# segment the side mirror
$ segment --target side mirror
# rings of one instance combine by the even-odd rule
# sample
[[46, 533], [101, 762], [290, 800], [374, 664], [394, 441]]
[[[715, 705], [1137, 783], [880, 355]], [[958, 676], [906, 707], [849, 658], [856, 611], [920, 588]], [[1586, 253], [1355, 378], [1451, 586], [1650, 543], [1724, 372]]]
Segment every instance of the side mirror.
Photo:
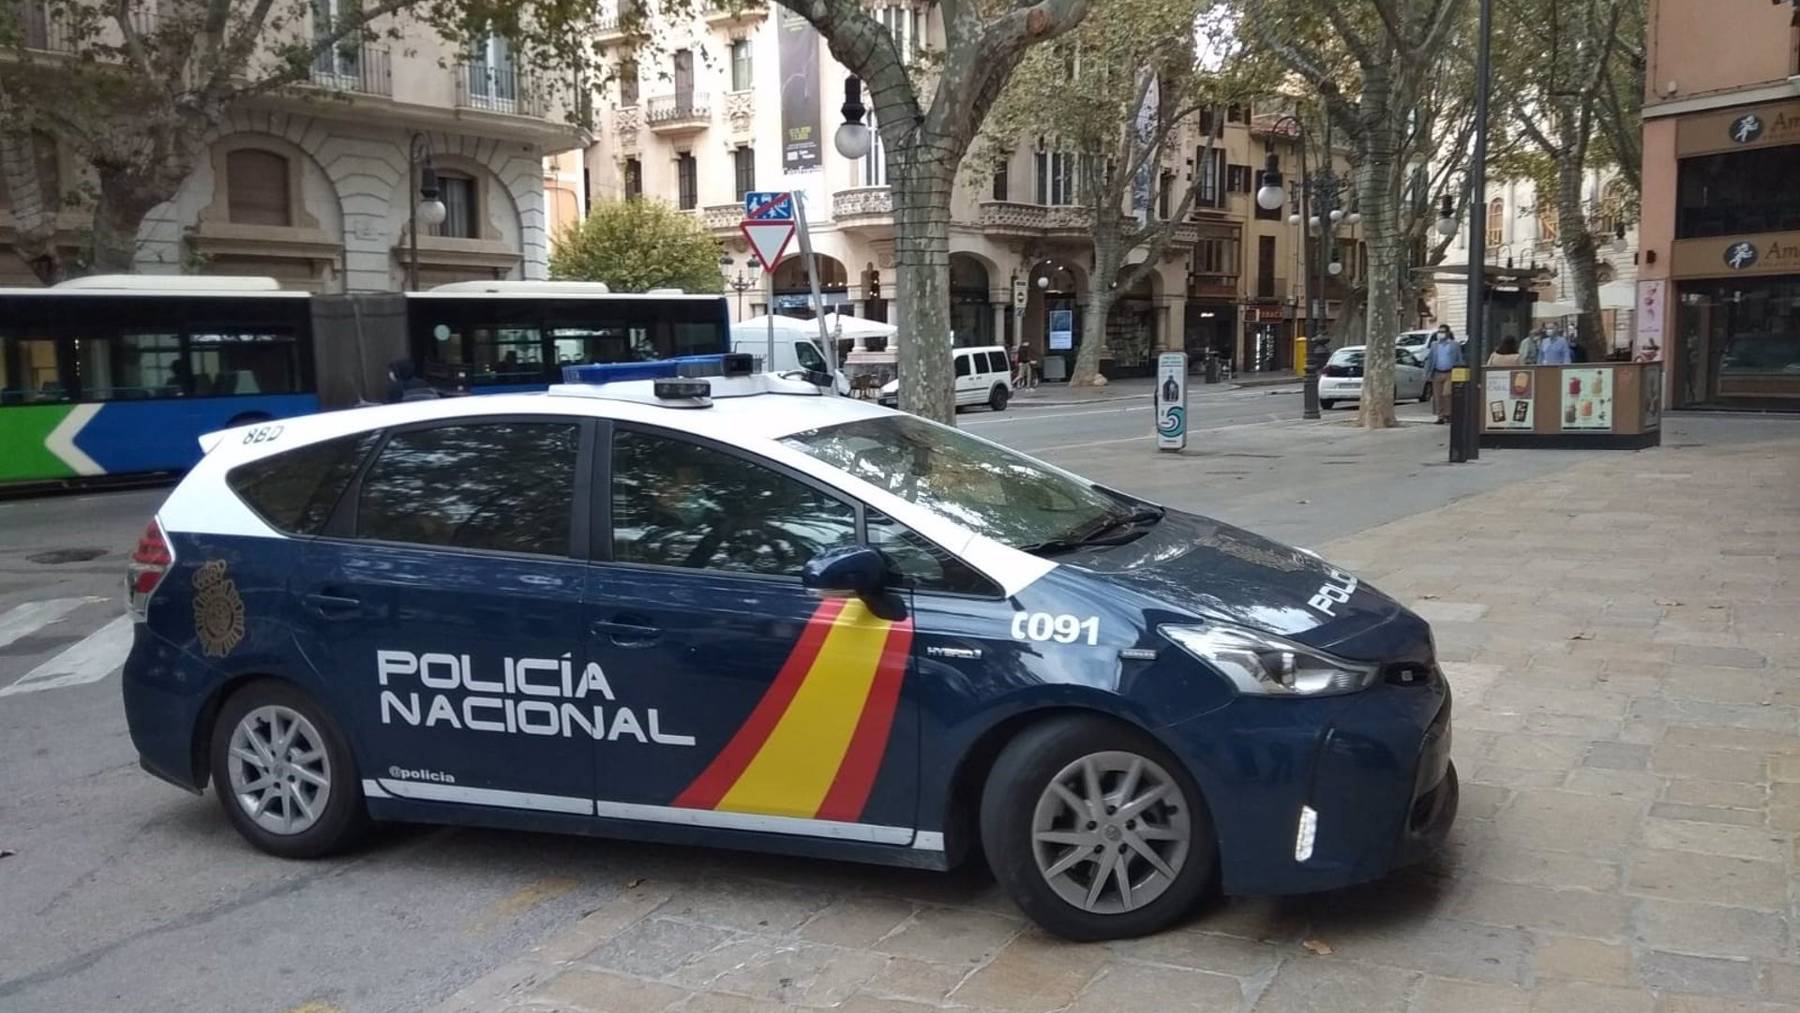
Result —
[[890, 568], [886, 557], [878, 550], [866, 545], [855, 545], [828, 550], [813, 557], [802, 568], [803, 587], [831, 595], [872, 595], [884, 588], [889, 581]]

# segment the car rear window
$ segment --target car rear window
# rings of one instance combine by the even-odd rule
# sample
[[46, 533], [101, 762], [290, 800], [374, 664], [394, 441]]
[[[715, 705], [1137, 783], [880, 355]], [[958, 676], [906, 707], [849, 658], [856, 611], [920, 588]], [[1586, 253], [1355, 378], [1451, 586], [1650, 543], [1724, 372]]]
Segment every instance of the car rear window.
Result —
[[303, 535], [319, 535], [378, 432], [370, 432], [323, 441], [240, 465], [227, 474], [226, 483], [248, 506], [273, 527], [284, 532]]

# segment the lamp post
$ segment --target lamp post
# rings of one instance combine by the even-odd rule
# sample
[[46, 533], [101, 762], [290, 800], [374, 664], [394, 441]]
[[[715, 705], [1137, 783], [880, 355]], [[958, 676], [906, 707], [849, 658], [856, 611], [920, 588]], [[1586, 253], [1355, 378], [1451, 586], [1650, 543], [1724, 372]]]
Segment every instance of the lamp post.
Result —
[[[1308, 172], [1304, 124], [1295, 116], [1286, 114], [1269, 127], [1271, 134], [1291, 126], [1299, 148], [1301, 178], [1298, 211], [1288, 221], [1301, 227], [1301, 257], [1303, 265], [1303, 291], [1306, 302], [1307, 349], [1304, 370], [1303, 418], [1320, 419], [1319, 378], [1328, 347], [1325, 339], [1327, 279], [1341, 275], [1345, 267], [1335, 257], [1335, 230], [1340, 225], [1360, 223], [1361, 215], [1339, 207], [1339, 194], [1345, 183], [1329, 165], [1331, 149], [1328, 120], [1325, 147], [1328, 164], [1316, 173]], [[1272, 137], [1266, 148], [1265, 166], [1257, 196], [1258, 205], [1272, 212], [1287, 203], [1288, 197]], [[1318, 234], [1318, 246], [1309, 252], [1308, 237], [1315, 229]]]
[[419, 265], [418, 234], [421, 227], [436, 227], [444, 222], [448, 211], [442, 201], [437, 175], [431, 161], [431, 149], [428, 137], [422, 133], [414, 133], [409, 141], [408, 175], [409, 222], [409, 254], [407, 287], [409, 291], [417, 291]]
[[[1485, 177], [1488, 147], [1488, 120], [1491, 85], [1492, 0], [1480, 0], [1475, 74], [1476, 84], [1469, 216], [1467, 317], [1467, 378], [1462, 385], [1460, 404], [1453, 393], [1452, 424], [1448, 453], [1450, 464], [1478, 460], [1486, 321], [1485, 263], [1486, 253], [1486, 214]], [[1454, 221], [1448, 195], [1444, 199], [1440, 233], [1445, 220]]]
[[839, 154], [848, 159], [855, 160], [867, 156], [872, 146], [872, 134], [870, 129], [863, 121], [867, 111], [861, 100], [861, 80], [855, 76], [849, 76], [845, 84], [845, 100], [841, 108], [844, 120], [838, 127], [834, 135], [834, 145]]
[[[741, 321], [744, 315], [744, 293], [758, 284], [759, 264], [751, 257], [748, 263], [748, 276], [744, 267], [738, 268], [735, 276], [727, 279], [727, 284], [738, 294], [738, 316]], [[721, 265], [728, 270], [736, 263], [729, 255], [721, 257]]]

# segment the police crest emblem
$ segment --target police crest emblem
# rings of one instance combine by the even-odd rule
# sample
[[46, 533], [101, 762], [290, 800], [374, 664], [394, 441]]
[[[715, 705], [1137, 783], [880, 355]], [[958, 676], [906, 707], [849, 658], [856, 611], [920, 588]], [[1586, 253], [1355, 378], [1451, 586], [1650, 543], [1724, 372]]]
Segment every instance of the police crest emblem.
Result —
[[236, 647], [244, 635], [244, 607], [234, 582], [228, 577], [226, 562], [214, 559], [195, 569], [192, 579], [196, 634], [206, 655], [210, 657], [223, 657]]

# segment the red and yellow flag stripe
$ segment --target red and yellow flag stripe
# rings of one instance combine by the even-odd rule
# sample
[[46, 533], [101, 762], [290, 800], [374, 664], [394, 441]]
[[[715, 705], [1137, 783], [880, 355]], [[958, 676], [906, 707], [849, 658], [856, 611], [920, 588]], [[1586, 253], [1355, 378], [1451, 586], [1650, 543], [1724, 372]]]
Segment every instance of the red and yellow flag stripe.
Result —
[[674, 801], [676, 806], [853, 822], [861, 817], [885, 752], [911, 645], [912, 620], [889, 621], [877, 617], [858, 599], [827, 599], [816, 609], [784, 664], [748, 718], [711, 763]]

